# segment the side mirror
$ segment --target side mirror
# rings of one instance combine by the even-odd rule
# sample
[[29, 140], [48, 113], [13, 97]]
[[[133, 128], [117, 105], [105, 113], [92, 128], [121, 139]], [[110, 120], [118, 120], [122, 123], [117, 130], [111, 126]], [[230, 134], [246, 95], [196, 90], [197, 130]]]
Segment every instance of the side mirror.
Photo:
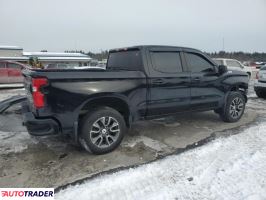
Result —
[[227, 72], [228, 71], [227, 66], [223, 65], [219, 65], [218, 68], [218, 73], [221, 75]]

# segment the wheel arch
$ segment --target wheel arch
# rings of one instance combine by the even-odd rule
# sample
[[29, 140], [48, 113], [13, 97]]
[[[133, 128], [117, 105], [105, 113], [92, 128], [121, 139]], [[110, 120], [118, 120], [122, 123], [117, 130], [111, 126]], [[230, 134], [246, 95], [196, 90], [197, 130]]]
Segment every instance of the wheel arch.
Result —
[[114, 109], [118, 111], [124, 118], [127, 126], [129, 127], [131, 123], [132, 119], [131, 114], [132, 113], [130, 108], [129, 103], [126, 97], [119, 95], [100, 95], [102, 96], [98, 96], [92, 97], [88, 99], [80, 105], [76, 112], [77, 114], [77, 120], [89, 111], [98, 107], [109, 107]]
[[246, 94], [248, 89], [248, 85], [245, 83], [237, 83], [239, 84], [232, 85], [229, 89], [229, 90], [226, 95], [226, 100], [228, 95], [228, 94], [233, 91], [237, 92], [241, 92], [244, 97], [246, 102], [247, 102], [248, 99]]

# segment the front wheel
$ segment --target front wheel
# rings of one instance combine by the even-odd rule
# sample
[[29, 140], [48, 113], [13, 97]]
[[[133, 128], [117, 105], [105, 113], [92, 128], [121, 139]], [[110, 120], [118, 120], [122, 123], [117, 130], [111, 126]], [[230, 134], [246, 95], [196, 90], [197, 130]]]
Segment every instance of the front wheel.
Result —
[[221, 119], [226, 122], [237, 122], [242, 116], [244, 112], [245, 108], [245, 102], [246, 104], [245, 98], [242, 93], [238, 92], [232, 92], [228, 95], [227, 100], [225, 106], [223, 110], [220, 114]]
[[81, 134], [80, 141], [82, 146], [88, 151], [95, 154], [102, 154], [110, 152], [117, 148], [121, 142], [123, 138], [126, 131], [126, 126], [125, 121], [122, 115], [117, 111], [111, 108], [107, 107], [101, 107], [87, 114], [83, 119], [81, 125]]

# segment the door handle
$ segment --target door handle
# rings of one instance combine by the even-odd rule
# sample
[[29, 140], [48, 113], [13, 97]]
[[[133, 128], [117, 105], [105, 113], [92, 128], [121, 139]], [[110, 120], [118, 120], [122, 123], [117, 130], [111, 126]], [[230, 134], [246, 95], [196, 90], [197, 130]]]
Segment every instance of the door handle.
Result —
[[152, 84], [159, 85], [164, 83], [165, 82], [161, 79], [156, 79], [152, 81]]
[[194, 82], [198, 82], [202, 79], [199, 77], [194, 77], [193, 80]]

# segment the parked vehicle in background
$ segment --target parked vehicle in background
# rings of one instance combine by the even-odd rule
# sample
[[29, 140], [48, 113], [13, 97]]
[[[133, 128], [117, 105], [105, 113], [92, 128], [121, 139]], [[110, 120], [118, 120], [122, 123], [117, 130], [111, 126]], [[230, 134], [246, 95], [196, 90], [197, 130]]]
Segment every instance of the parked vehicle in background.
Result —
[[266, 98], [266, 66], [262, 66], [264, 67], [261, 67], [259, 71], [258, 71], [256, 76], [256, 80], [254, 84], [254, 89], [258, 97], [262, 98]]
[[252, 73], [252, 69], [249, 67], [245, 66], [240, 62], [237, 60], [233, 59], [217, 58], [212, 59], [219, 65], [223, 65], [228, 66], [226, 67], [230, 70], [236, 70], [245, 72], [249, 75], [249, 79], [251, 77]]
[[115, 149], [121, 142], [126, 131], [134, 121], [159, 118], [170, 115], [187, 112], [213, 110], [220, 115], [222, 120], [228, 122], [236, 122], [242, 117], [247, 99], [248, 81], [248, 75], [240, 71], [227, 72], [226, 66], [216, 64], [206, 55], [198, 50], [189, 48], [162, 46], [137, 46], [127, 48], [110, 50], [106, 70], [100, 69], [94, 69], [74, 70], [70, 69], [62, 70], [43, 70], [33, 69], [24, 71], [25, 81], [25, 86], [28, 96], [28, 103], [23, 105], [23, 120], [30, 134], [38, 136], [60, 134], [70, 136], [76, 144], [81, 144], [87, 151], [97, 154], [107, 153]]
[[67, 64], [63, 63], [51, 63], [46, 65], [45, 64], [44, 69], [65, 69], [70, 68], [72, 67]]
[[12, 61], [1, 61], [0, 59], [0, 84], [4, 84], [19, 83], [23, 83], [24, 78], [23, 80], [22, 70], [28, 67], [29, 66], [21, 63], [20, 63]]

